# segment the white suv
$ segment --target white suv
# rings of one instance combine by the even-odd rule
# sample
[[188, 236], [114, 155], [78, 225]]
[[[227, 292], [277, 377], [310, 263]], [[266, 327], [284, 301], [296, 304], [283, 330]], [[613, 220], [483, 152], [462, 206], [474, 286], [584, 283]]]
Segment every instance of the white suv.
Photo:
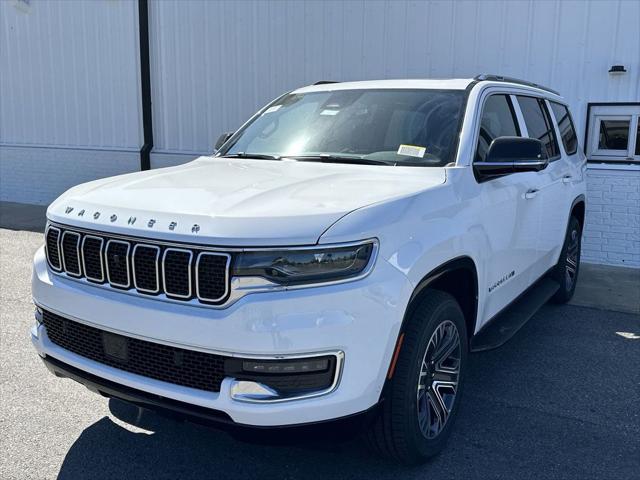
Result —
[[576, 288], [585, 205], [585, 162], [567, 106], [556, 92], [527, 82], [487, 75], [469, 79], [435, 80], [393, 80], [340, 83], [322, 82], [287, 93], [262, 109], [235, 133], [221, 136], [216, 153], [179, 166], [93, 181], [70, 189], [49, 207], [45, 246], [35, 254], [32, 289], [37, 313], [31, 337], [36, 350], [53, 373], [76, 380], [106, 396], [120, 398], [147, 408], [176, 411], [191, 418], [241, 426], [286, 427], [343, 419], [363, 419], [372, 443], [401, 462], [416, 463], [440, 451], [451, 430], [468, 367], [468, 352], [502, 344], [547, 300], [566, 302]]

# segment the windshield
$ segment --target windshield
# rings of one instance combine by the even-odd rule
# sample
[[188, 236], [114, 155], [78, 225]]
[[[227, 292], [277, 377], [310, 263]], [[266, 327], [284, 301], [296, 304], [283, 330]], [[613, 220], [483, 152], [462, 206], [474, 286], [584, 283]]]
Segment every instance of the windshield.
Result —
[[377, 163], [395, 165], [443, 166], [453, 161], [463, 107], [465, 92], [460, 90], [358, 89], [289, 94], [278, 99], [228, 141], [216, 155], [223, 156], [274, 158], [286, 157], [311, 161], [348, 161], [352, 163]]

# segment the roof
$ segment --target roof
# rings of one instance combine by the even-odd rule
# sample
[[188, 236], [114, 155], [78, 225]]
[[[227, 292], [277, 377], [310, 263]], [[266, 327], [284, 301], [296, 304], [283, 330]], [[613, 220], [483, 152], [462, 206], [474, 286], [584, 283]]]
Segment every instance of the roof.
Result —
[[349, 82], [329, 83], [325, 83], [303, 87], [295, 90], [291, 93], [305, 93], [319, 91], [351, 90], [356, 89], [433, 89], [464, 90], [475, 80], [471, 78], [466, 79], [408, 79], [376, 80]]
[[432, 89], [455, 90], [464, 90], [471, 84], [481, 82], [487, 84], [509, 85], [511, 87], [522, 88], [536, 91], [544, 95], [561, 99], [560, 94], [554, 90], [531, 82], [510, 77], [486, 74], [466, 79], [399, 79], [346, 82], [320, 81], [315, 84], [294, 90], [292, 93], [301, 93], [342, 90], [367, 89]]

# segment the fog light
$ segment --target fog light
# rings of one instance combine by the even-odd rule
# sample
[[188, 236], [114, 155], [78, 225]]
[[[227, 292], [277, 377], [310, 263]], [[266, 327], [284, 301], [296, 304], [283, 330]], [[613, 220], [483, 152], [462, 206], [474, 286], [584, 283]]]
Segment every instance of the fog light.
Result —
[[292, 360], [274, 361], [262, 361], [246, 360], [242, 362], [242, 370], [246, 372], [258, 373], [283, 374], [319, 372], [327, 370], [329, 366], [329, 361], [326, 357], [319, 359]]

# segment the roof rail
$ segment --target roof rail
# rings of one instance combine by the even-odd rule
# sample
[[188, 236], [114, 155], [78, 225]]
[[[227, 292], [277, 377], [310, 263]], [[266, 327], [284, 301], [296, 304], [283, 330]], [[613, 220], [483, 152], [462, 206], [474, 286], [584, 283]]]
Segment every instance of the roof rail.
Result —
[[491, 74], [481, 74], [474, 77], [474, 80], [479, 81], [489, 81], [506, 82], [524, 85], [537, 88], [560, 96], [559, 92], [550, 88], [531, 82], [511, 77], [499, 75]]
[[341, 83], [338, 81], [325, 80], [321, 80], [316, 82], [312, 85], [321, 85], [328, 84]]

